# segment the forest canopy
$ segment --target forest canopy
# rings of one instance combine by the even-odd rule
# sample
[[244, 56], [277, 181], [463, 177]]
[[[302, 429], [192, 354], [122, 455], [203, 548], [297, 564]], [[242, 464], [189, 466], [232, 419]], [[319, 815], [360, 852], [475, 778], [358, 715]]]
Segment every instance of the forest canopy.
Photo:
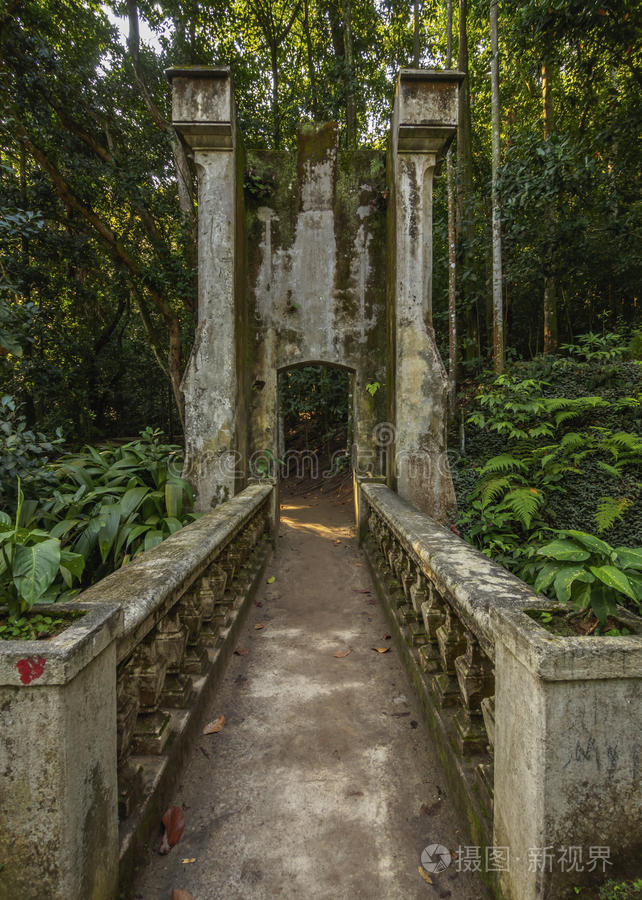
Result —
[[[68, 0], [2, 0], [0, 7], [0, 79], [3, 106], [0, 145], [0, 364], [4, 391], [22, 405], [29, 422], [51, 433], [59, 425], [70, 440], [133, 434], [147, 424], [180, 434], [180, 380], [192, 343], [195, 314], [195, 174], [170, 120], [170, 88], [163, 71], [173, 64], [231, 65], [244, 140], [250, 147], [293, 148], [298, 124], [306, 120], [338, 120], [343, 147], [385, 147], [395, 73], [403, 66], [458, 67], [469, 75], [462, 94], [459, 141], [453, 152], [456, 205], [456, 293], [460, 376], [473, 375], [488, 363], [492, 348], [490, 6], [470, 0], [437, 3], [402, 0], [257, 0], [250, 2], [72, 2]], [[532, 0], [526, 3], [507, 0], [498, 5], [500, 166], [496, 177], [501, 206], [505, 340], [508, 358], [530, 358], [588, 331], [629, 330], [639, 318], [642, 206], [640, 198], [641, 52], [639, 13], [633, 0]], [[443, 356], [448, 356], [448, 246], [446, 166], [435, 193], [434, 316]]]

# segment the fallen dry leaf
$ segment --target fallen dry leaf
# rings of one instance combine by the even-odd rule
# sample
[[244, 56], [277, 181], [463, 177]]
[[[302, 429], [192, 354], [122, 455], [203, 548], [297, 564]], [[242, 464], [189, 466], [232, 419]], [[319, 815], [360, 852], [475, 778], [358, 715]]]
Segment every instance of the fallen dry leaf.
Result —
[[183, 833], [185, 825], [183, 810], [176, 806], [171, 806], [165, 813], [162, 818], [162, 823], [165, 829], [159, 850], [160, 854], [164, 855], [170, 852], [171, 848], [179, 841]]
[[342, 543], [341, 540], [335, 539], [333, 542], [334, 545], [336, 546]]
[[369, 594], [372, 592], [368, 589], [364, 589], [362, 588], [360, 589], [358, 588], [353, 590], [359, 593], [365, 594]]
[[258, 607], [263, 607], [263, 602], [259, 600], [254, 604]]
[[225, 722], [225, 715], [221, 715], [216, 719], [206, 725], [202, 732], [204, 735], [208, 734], [217, 733], [221, 731], [224, 726]]
[[239, 647], [235, 649], [234, 654], [241, 656], [248, 655], [250, 652], [249, 648], [243, 648]]
[[388, 647], [372, 647], [371, 649], [381, 654], [388, 652], [391, 649]]
[[254, 625], [254, 629], [257, 630], [264, 628], [264, 624], [262, 623], [257, 623]]
[[194, 896], [188, 891], [181, 889], [174, 889], [171, 896], [171, 900], [194, 900]]
[[428, 884], [433, 884], [432, 880], [425, 870], [424, 870], [422, 866], [421, 865], [417, 867], [420, 875]]
[[182, 861], [183, 864], [190, 864], [195, 862], [196, 860], [196, 858], [186, 858], [182, 859]]
[[337, 651], [332, 655], [337, 658], [344, 658], [349, 654], [352, 652], [351, 648], [345, 648], [345, 649]]
[[387, 634], [386, 632], [383, 637], [386, 641], [387, 640], [391, 639], [391, 634], [387, 632]]

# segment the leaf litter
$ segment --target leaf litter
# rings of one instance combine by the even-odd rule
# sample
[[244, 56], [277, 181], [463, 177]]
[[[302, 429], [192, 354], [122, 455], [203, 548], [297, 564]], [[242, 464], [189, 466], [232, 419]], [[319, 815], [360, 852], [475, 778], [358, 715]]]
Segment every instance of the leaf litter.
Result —
[[203, 730], [204, 735], [216, 733], [220, 732], [223, 728], [225, 724], [225, 716], [221, 714], [218, 718], [207, 724]]
[[164, 827], [164, 831], [159, 851], [160, 855], [165, 855], [170, 852], [171, 848], [177, 844], [183, 833], [185, 825], [184, 814], [183, 810], [177, 806], [172, 806], [166, 810], [161, 820]]

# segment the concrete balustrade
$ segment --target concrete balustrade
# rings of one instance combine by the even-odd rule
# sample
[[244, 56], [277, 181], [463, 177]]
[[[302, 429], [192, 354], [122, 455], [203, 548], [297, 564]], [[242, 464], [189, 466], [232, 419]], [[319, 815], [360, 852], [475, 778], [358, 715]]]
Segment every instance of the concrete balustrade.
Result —
[[[528, 586], [381, 484], [362, 482], [358, 488], [359, 531], [378, 591], [389, 614], [397, 640], [432, 733], [454, 797], [468, 822], [471, 843], [503, 860], [485, 873], [495, 895], [510, 900], [561, 898], [584, 883], [594, 885], [601, 877], [628, 877], [642, 850], [639, 830], [632, 826], [642, 812], [638, 745], [642, 730], [642, 633], [613, 637], [561, 637], [547, 632], [526, 611], [555, 609], [558, 605], [535, 595]], [[584, 864], [580, 867], [563, 864], [568, 848], [582, 848]]]
[[21, 642], [0, 641], [0, 791], [0, 897], [10, 900], [46, 897], [52, 900], [114, 900], [120, 885], [127, 884], [140, 849], [159, 828], [161, 818], [177, 780], [185, 754], [200, 731], [204, 712], [235, 644], [237, 633], [272, 547], [274, 535], [274, 485], [260, 484], [251, 486], [80, 595], [75, 603], [56, 605], [54, 611], [86, 612], [59, 636], [47, 641]]

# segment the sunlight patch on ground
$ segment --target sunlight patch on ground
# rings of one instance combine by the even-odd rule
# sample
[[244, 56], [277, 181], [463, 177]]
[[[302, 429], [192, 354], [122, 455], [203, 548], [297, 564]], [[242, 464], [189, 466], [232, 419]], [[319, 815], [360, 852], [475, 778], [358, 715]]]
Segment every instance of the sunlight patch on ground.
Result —
[[353, 536], [354, 530], [350, 527], [338, 527], [334, 526], [330, 528], [320, 523], [305, 523], [299, 522], [287, 516], [281, 515], [281, 522], [289, 528], [298, 531], [302, 531], [317, 535], [326, 539], [336, 539], [339, 537], [347, 539]]
[[283, 672], [264, 675], [260, 683], [254, 683], [248, 692], [252, 697], [264, 699], [278, 698], [281, 702], [281, 706], [290, 706], [298, 704], [305, 704], [338, 691], [343, 692], [350, 690], [363, 690], [364, 681], [344, 681], [339, 684], [333, 685], [328, 684], [323, 678], [314, 679], [297, 672], [296, 679], [288, 683], [284, 678]]

